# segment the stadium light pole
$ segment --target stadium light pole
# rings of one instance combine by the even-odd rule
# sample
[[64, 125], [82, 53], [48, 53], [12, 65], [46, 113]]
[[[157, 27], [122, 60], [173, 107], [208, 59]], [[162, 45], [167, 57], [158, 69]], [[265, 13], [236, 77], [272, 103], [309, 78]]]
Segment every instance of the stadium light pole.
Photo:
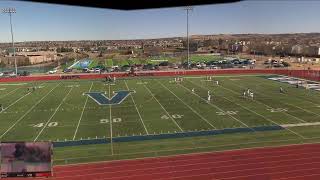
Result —
[[16, 13], [16, 9], [14, 8], [4, 8], [3, 10], [2, 8], [2, 13], [9, 14], [10, 20], [11, 36], [12, 44], [13, 52], [15, 67], [15, 71], [17, 77], [17, 67], [16, 54], [15, 49], [14, 38], [13, 34], [12, 19], [12, 14], [15, 13]]
[[187, 22], [187, 26], [186, 24], [187, 28], [187, 62], [188, 64], [187, 69], [190, 69], [190, 50], [189, 41], [190, 43], [189, 36], [189, 11], [192, 11], [193, 9], [193, 7], [189, 6], [185, 7], [184, 8], [185, 12], [186, 10]]

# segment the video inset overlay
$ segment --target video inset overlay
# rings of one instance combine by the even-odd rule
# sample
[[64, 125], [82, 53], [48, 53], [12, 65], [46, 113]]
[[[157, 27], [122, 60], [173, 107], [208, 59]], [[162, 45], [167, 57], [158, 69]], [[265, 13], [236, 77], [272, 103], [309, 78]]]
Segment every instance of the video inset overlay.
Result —
[[0, 146], [1, 162], [1, 178], [8, 177], [47, 177], [52, 176], [52, 164], [53, 146], [51, 142], [1, 142]]

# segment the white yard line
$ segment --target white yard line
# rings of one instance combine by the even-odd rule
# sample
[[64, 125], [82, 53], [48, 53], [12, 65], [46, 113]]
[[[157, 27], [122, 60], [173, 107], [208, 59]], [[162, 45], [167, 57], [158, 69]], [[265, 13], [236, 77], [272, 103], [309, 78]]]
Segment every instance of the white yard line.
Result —
[[[144, 128], [147, 135], [149, 135], [149, 133], [144, 123], [140, 113], [137, 107], [133, 97], [131, 92], [130, 95], [136, 110], [139, 116], [141, 122]], [[126, 80], [124, 80], [126, 86], [128, 91], [129, 91], [129, 88], [127, 84]]]
[[[113, 105], [109, 104], [109, 114], [110, 130], [110, 139], [111, 151], [111, 155], [114, 155], [113, 140], [113, 130], [112, 121], [113, 123], [112, 116], [112, 106]], [[109, 83], [109, 91], [108, 89], [109, 99], [111, 96], [111, 87]]]
[[59, 83], [44, 96], [37, 102], [24, 114], [16, 121], [15, 122], [15, 123], [8, 128], [0, 137], [1, 138], [8, 133], [11, 129], [15, 127], [17, 123], [18, 123], [29, 113], [40, 103], [41, 103], [43, 99], [47, 97], [52, 91], [60, 85], [60, 83]]
[[[88, 100], [88, 96], [87, 96], [83, 107], [82, 110], [78, 123], [73, 137], [73, 140], [75, 140], [77, 134], [80, 124], [81, 121], [86, 107]], [[92, 81], [89, 91], [90, 93], [93, 86], [93, 82]]]
[[[249, 108], [248, 108], [237, 103], [230, 100], [229, 101], [234, 103], [235, 103], [235, 104], [240, 106], [257, 115], [263, 118], [268, 121], [273, 123], [279, 126], [282, 126], [278, 123], [277, 123], [274, 121], [254, 111]], [[307, 138], [298, 133], [290, 129], [284, 127], [285, 129], [298, 136], [304, 139], [305, 139]], [[234, 91], [230, 89], [226, 88], [222, 86], [218, 86], [229, 91], [235, 94], [239, 94]], [[225, 99], [227, 99], [226, 97]]]
[[208, 124], [215, 129], [217, 129], [216, 127], [212, 125], [209, 121], [196, 111], [190, 106], [186, 103], [173, 92], [163, 84], [159, 81], [158, 81], [161, 85], [162, 86], [166, 89], [178, 99], [193, 112], [197, 115], [204, 121]]
[[14, 102], [12, 103], [1, 111], [0, 110], [0, 114], [5, 111], [9, 108], [15, 104], [28, 95], [32, 93], [30, 92], [24, 95]]
[[[291, 98], [299, 99], [305, 102], [312, 104], [316, 106], [320, 106], [320, 104], [315, 103], [311, 101], [308, 99], [303, 98], [295, 96], [291, 96], [288, 94], [284, 93], [283, 95], [288, 96]], [[266, 86], [276, 87], [276, 85], [270, 84], [269, 84]], [[278, 83], [284, 83], [279, 81], [278, 81], [274, 81]], [[266, 79], [269, 80], [271, 79]], [[256, 79], [255, 81], [257, 81]]]
[[180, 130], [182, 133], [183, 131], [183, 130], [179, 125], [172, 117], [168, 112], [162, 105], [154, 95], [149, 88], [145, 85], [143, 85], [148, 91], [151, 95], [161, 107], [172, 121]]
[[17, 88], [15, 89], [14, 89], [11, 91], [7, 93], [2, 96], [0, 96], [0, 100], [1, 99], [9, 95], [10, 95], [19, 89], [21, 88]]
[[[249, 126], [237, 118], [229, 114], [227, 115], [236, 121], [247, 127], [251, 129]], [[210, 102], [208, 102], [208, 104], [216, 109], [221, 110], [219, 111], [225, 112], [224, 110], [215, 105]], [[193, 94], [200, 98], [202, 100], [206, 102], [207, 102], [207, 101], [197, 94], [195, 93], [191, 93]], [[180, 86], [191, 92], [192, 92], [191, 90], [180, 84]], [[203, 88], [202, 86], [195, 84], [196, 85], [199, 87]], [[190, 81], [190, 82], [194, 84], [194, 83]]]
[[54, 112], [45, 124], [36, 137], [35, 136], [34, 142], [37, 141], [37, 140], [40, 136], [49, 123], [53, 118], [58, 111], [62, 104], [64, 103], [68, 96], [71, 92], [73, 90], [73, 86], [61, 101], [57, 108], [56, 108]]
[[[293, 99], [301, 100], [308, 103], [318, 106], [320, 105], [320, 104], [317, 104], [310, 101], [306, 99], [294, 96], [290, 96], [289, 95], [285, 93], [282, 95], [287, 96], [288, 96], [291, 98], [295, 98]], [[284, 104], [295, 107], [296, 108], [303, 110], [303, 111], [308, 112], [315, 115], [320, 116], [320, 114], [313, 112], [298, 106], [292, 104], [286, 103], [282, 103]], [[275, 87], [275, 85], [269, 85], [267, 86]], [[256, 80], [255, 80], [253, 81], [258, 81]], [[278, 81], [277, 81], [275, 82], [280, 82]]]
[[[28, 95], [32, 93], [30, 92], [24, 95], [14, 102], [1, 111], [0, 112], [1, 113], [5, 111], [9, 108], [15, 104]], [[41, 85], [44, 84], [43, 82]], [[19, 89], [18, 87], [17, 89]]]
[[283, 103], [289, 105], [289, 106], [293, 106], [294, 107], [302, 110], [309, 113], [313, 114], [317, 116], [320, 116], [320, 114], [316, 113], [306, 109], [300, 107], [292, 104], [287, 103]]
[[[286, 114], [287, 114], [287, 115], [292, 117], [300, 121], [305, 122], [306, 122], [306, 121], [298, 117], [292, 115], [286, 112], [280, 112]], [[254, 98], [253, 101], [257, 102], [264, 105], [265, 106], [269, 108], [273, 108], [272, 107], [262, 102], [255, 100]], [[234, 85], [240, 88], [245, 89], [246, 89], [246, 88], [235, 83], [232, 84], [236, 84]], [[260, 94], [262, 93], [258, 93], [256, 94]]]

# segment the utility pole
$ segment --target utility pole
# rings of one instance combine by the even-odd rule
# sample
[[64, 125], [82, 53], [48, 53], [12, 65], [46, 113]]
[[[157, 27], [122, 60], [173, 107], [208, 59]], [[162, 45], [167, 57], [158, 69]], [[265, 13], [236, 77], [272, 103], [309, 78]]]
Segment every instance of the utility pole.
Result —
[[183, 9], [186, 11], [187, 21], [187, 60], [188, 66], [187, 64], [187, 69], [190, 69], [190, 46], [189, 42], [190, 44], [189, 35], [189, 11], [192, 11], [193, 9], [193, 7], [189, 6], [188, 6]]
[[14, 40], [13, 32], [12, 21], [12, 14], [15, 13], [16, 13], [16, 9], [14, 8], [5, 8], [1, 10], [3, 11], [1, 12], [8, 14], [9, 14], [10, 20], [11, 36], [12, 44], [13, 52], [15, 67], [15, 73], [17, 77], [17, 67], [16, 54]]

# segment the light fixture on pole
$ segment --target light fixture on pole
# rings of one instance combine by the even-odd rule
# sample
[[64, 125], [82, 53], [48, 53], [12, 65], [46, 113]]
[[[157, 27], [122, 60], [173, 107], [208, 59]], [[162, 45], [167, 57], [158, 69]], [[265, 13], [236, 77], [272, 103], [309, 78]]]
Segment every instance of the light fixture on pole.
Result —
[[2, 13], [4, 13], [9, 14], [10, 20], [11, 36], [12, 44], [13, 52], [15, 67], [15, 73], [17, 76], [17, 65], [15, 48], [14, 39], [13, 33], [12, 22], [12, 14], [15, 13], [16, 13], [16, 9], [14, 8], [4, 8], [3, 10], [2, 8]]
[[186, 10], [187, 20], [187, 60], [188, 66], [187, 64], [187, 69], [190, 69], [190, 51], [189, 40], [190, 42], [189, 37], [189, 11], [192, 11], [193, 9], [193, 7], [191, 6], [187, 6], [183, 8], [185, 9], [183, 10]]

